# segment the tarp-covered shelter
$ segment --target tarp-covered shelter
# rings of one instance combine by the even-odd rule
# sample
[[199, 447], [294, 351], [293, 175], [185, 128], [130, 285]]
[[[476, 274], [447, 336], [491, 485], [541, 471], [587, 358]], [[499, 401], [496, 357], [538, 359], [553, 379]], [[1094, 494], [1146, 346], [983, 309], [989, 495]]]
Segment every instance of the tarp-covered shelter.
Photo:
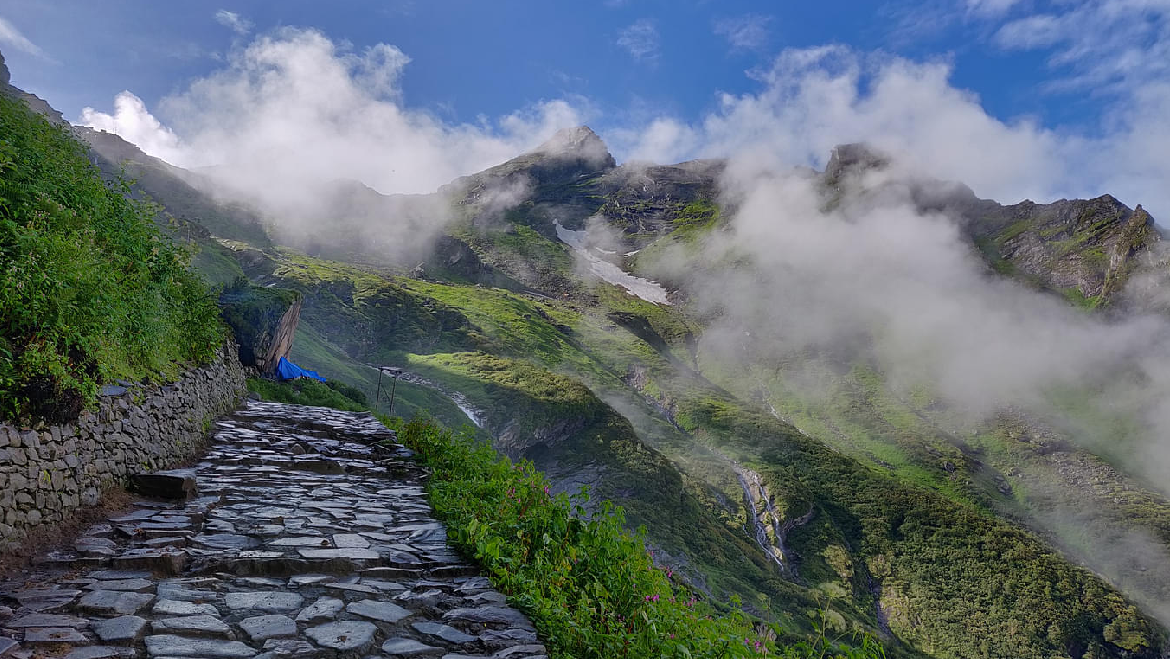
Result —
[[304, 369], [290, 362], [286, 358], [281, 357], [277, 365], [276, 372], [277, 377], [282, 380], [291, 380], [302, 377], [312, 378], [326, 383], [326, 379], [318, 374], [317, 372]]

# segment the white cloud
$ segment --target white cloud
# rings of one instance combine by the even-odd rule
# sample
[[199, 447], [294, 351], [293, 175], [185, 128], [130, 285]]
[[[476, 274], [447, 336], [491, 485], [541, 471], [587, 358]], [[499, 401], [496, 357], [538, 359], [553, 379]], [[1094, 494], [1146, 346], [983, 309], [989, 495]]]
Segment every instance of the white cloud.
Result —
[[99, 112], [89, 107], [83, 109], [78, 123], [96, 129], [116, 134], [136, 145], [146, 153], [173, 163], [184, 160], [186, 149], [174, 132], [164, 126], [149, 112], [141, 99], [129, 91], [124, 91], [115, 96], [115, 109], [112, 115]]
[[14, 25], [4, 18], [0, 17], [0, 43], [10, 46], [18, 50], [37, 57], [47, 58], [43, 50], [23, 35]]
[[620, 30], [616, 43], [631, 54], [636, 60], [654, 63], [660, 54], [660, 37], [657, 27], [650, 19], [641, 19]]
[[238, 13], [222, 9], [215, 13], [214, 17], [217, 22], [239, 35], [244, 35], [250, 32], [252, 25], [250, 21], [244, 18]]
[[1008, 21], [999, 27], [995, 35], [995, 43], [1007, 50], [1052, 49], [1047, 62], [1059, 78], [1047, 87], [1052, 91], [1082, 91], [1128, 95], [1142, 85], [1164, 83], [1170, 80], [1170, 3], [1165, 0], [1084, 0], [1076, 3], [1054, 3], [1050, 12], [1028, 15]]
[[1157, 181], [1170, 180], [1170, 133], [1165, 118], [1170, 105], [1170, 85], [1148, 85], [1140, 90], [1141, 101], [1121, 104], [1110, 114], [1103, 133], [1083, 134], [1046, 128], [1028, 119], [1004, 121], [987, 114], [976, 95], [952, 85], [950, 62], [916, 62], [888, 55], [859, 53], [841, 45], [785, 51], [769, 68], [754, 73], [762, 88], [754, 93], [719, 96], [718, 109], [693, 124], [665, 116], [646, 121], [644, 126], [617, 133], [621, 155], [669, 155], [673, 159], [735, 156], [740, 166], [782, 171], [796, 163], [822, 167], [834, 145], [864, 140], [897, 156], [906, 167], [933, 177], [965, 182], [979, 195], [1010, 203], [1027, 198], [1046, 202], [1063, 197], [1095, 197], [1110, 191], [1131, 206], [1142, 202], [1155, 216], [1170, 220], [1170, 189]]
[[769, 27], [772, 17], [755, 14], [744, 15], [717, 20], [714, 25], [714, 30], [716, 34], [726, 39], [733, 49], [756, 50], [764, 48], [767, 44], [769, 36]]
[[999, 16], [1005, 14], [1018, 5], [1021, 4], [1022, 0], [966, 0], [966, 4], [968, 11], [974, 14], [985, 16]]
[[151, 154], [186, 168], [214, 166], [224, 185], [259, 192], [270, 206], [295, 209], [314, 197], [318, 184], [339, 179], [356, 179], [384, 193], [427, 193], [454, 179], [502, 162], [542, 142], [559, 128], [584, 123], [584, 110], [567, 100], [545, 100], [493, 120], [483, 119], [474, 124], [448, 124], [426, 111], [407, 108], [401, 102], [401, 76], [410, 59], [396, 47], [382, 43], [358, 52], [338, 44], [317, 31], [288, 28], [255, 39], [248, 46], [231, 53], [224, 67], [160, 102], [157, 110], [165, 125], [132, 93], [119, 94], [112, 115], [89, 107], [83, 111], [78, 123], [116, 132]]

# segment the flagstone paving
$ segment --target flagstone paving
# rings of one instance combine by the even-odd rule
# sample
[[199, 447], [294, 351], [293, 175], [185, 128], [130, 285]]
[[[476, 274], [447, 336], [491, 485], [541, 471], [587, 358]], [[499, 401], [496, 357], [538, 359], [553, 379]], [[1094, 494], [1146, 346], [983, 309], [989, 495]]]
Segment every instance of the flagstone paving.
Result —
[[209, 453], [194, 469], [176, 476], [197, 479], [198, 496], [184, 501], [140, 501], [132, 511], [88, 528], [69, 551], [49, 552], [21, 582], [0, 584], [0, 657], [94, 659], [111, 657], [338, 658], [422, 657], [535, 659], [546, 655], [530, 622], [467, 563], [447, 547], [444, 526], [434, 519], [423, 490], [424, 474], [392, 433], [370, 415], [299, 406], [254, 402], [218, 421]]

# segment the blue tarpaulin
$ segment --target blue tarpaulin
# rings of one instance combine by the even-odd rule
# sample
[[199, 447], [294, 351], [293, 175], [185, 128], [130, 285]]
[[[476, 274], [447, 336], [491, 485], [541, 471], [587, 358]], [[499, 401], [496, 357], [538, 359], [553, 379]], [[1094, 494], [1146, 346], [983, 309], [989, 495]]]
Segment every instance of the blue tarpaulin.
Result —
[[279, 379], [284, 380], [290, 380], [302, 377], [312, 378], [326, 383], [326, 379], [314, 371], [306, 370], [290, 362], [285, 358], [281, 356], [276, 369], [276, 373]]

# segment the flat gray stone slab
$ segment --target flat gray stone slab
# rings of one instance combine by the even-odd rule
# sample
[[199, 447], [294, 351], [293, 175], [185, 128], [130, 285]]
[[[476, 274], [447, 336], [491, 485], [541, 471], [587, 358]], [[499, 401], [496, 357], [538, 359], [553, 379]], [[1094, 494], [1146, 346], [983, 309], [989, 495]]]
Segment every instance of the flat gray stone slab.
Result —
[[408, 657], [428, 653], [437, 653], [442, 651], [442, 647], [430, 646], [413, 639], [401, 637], [396, 638], [388, 639], [381, 647], [383, 653], [390, 655], [392, 657]]
[[146, 646], [150, 657], [195, 657], [218, 658], [239, 658], [246, 659], [256, 655], [257, 651], [241, 642], [191, 638], [174, 635], [155, 635], [146, 637]]
[[274, 659], [317, 659], [322, 654], [320, 649], [307, 641], [300, 639], [270, 639], [262, 646], [265, 653], [262, 657], [270, 657]]
[[156, 594], [160, 599], [173, 600], [178, 600], [192, 602], [206, 602], [218, 599], [219, 593], [209, 590], [189, 588], [180, 584], [161, 584], [157, 587]]
[[46, 627], [71, 627], [79, 628], [89, 626], [88, 620], [72, 616], [55, 614], [45, 614], [38, 613], [28, 615], [3, 623], [3, 627], [15, 629]]
[[173, 600], [159, 600], [153, 608], [153, 613], [162, 615], [185, 616], [203, 615], [216, 616], [220, 614], [214, 605], [208, 604], [203, 604]]
[[98, 570], [89, 572], [86, 576], [100, 580], [148, 579], [152, 576], [151, 572], [143, 570]]
[[270, 612], [287, 611], [299, 608], [303, 602], [303, 598], [300, 594], [275, 591], [273, 592], [248, 592], [228, 593], [225, 598], [226, 605], [233, 610], [253, 610]]
[[247, 618], [239, 622], [240, 628], [254, 641], [262, 641], [270, 638], [292, 636], [297, 633], [297, 625], [292, 619], [284, 615], [276, 614], [271, 614]]
[[543, 657], [547, 659], [547, 650], [543, 644], [535, 644], [513, 646], [500, 651], [493, 655], [491, 659], [510, 659], [514, 658], [519, 659], [523, 658], [530, 659], [537, 659], [537, 657]]
[[339, 548], [368, 548], [370, 545], [369, 541], [357, 534], [334, 534], [332, 537], [334, 545]]
[[372, 619], [390, 623], [394, 623], [412, 615], [411, 611], [390, 602], [381, 602], [367, 599], [349, 604], [345, 609], [350, 613]]
[[86, 586], [86, 590], [100, 590], [123, 591], [144, 592], [154, 588], [154, 583], [143, 578], [131, 578], [133, 579], [112, 580], [100, 581]]
[[417, 622], [412, 624], [413, 628], [422, 633], [438, 637], [451, 643], [467, 643], [476, 640], [476, 637], [467, 634], [447, 625], [434, 622]]
[[267, 544], [271, 546], [315, 547], [324, 548], [330, 548], [333, 546], [329, 538], [322, 536], [297, 536], [293, 537], [278, 538]]
[[39, 644], [42, 643], [89, 643], [88, 639], [83, 634], [73, 627], [64, 627], [62, 628], [50, 627], [44, 628], [34, 628], [26, 630], [24, 638], [25, 643]]
[[155, 620], [152, 624], [153, 630], [157, 633], [184, 633], [199, 636], [228, 636], [231, 631], [230, 626], [212, 615], [192, 615]]
[[121, 642], [137, 640], [143, 633], [147, 623], [145, 619], [131, 614], [110, 619], [102, 620], [94, 623], [93, 628], [98, 637], [104, 642]]
[[363, 650], [371, 644], [377, 628], [372, 623], [356, 621], [341, 621], [307, 629], [305, 633], [319, 645], [325, 647], [345, 652], [350, 651]]
[[[100, 646], [88, 646], [74, 649], [65, 655], [64, 659], [107, 659], [127, 657], [135, 657], [135, 652], [132, 648], [122, 647]], [[0, 651], [0, 657], [4, 654]]]
[[115, 614], [126, 615], [135, 613], [155, 599], [153, 595], [142, 593], [106, 590], [96, 590], [84, 596], [78, 603], [78, 608], [84, 610], [96, 613], [110, 615]]
[[327, 575], [313, 574], [309, 574], [305, 575], [296, 575], [290, 578], [290, 583], [298, 586], [315, 584], [328, 581], [335, 578]]
[[207, 547], [226, 550], [231, 549], [239, 550], [252, 548], [259, 544], [259, 540], [248, 536], [228, 533], [222, 533], [218, 534], [202, 535], [195, 536], [191, 539], [193, 543]]
[[443, 620], [459, 620], [476, 623], [502, 625], [530, 629], [531, 624], [526, 616], [514, 609], [496, 606], [482, 606], [475, 608], [459, 608], [446, 612], [443, 616]]
[[338, 590], [373, 595], [378, 593], [377, 589], [371, 586], [358, 583], [330, 583], [325, 585], [325, 589]]
[[366, 560], [371, 560], [380, 558], [378, 552], [369, 549], [353, 548], [325, 549], [302, 549], [298, 550], [302, 557], [307, 558], [329, 559], [334, 558], [342, 558]]
[[16, 641], [10, 638], [6, 637], [0, 637], [0, 656], [2, 656], [10, 650], [18, 645]]
[[321, 597], [309, 606], [303, 609], [295, 620], [299, 622], [315, 622], [323, 620], [331, 620], [346, 606], [342, 600], [330, 597]]

